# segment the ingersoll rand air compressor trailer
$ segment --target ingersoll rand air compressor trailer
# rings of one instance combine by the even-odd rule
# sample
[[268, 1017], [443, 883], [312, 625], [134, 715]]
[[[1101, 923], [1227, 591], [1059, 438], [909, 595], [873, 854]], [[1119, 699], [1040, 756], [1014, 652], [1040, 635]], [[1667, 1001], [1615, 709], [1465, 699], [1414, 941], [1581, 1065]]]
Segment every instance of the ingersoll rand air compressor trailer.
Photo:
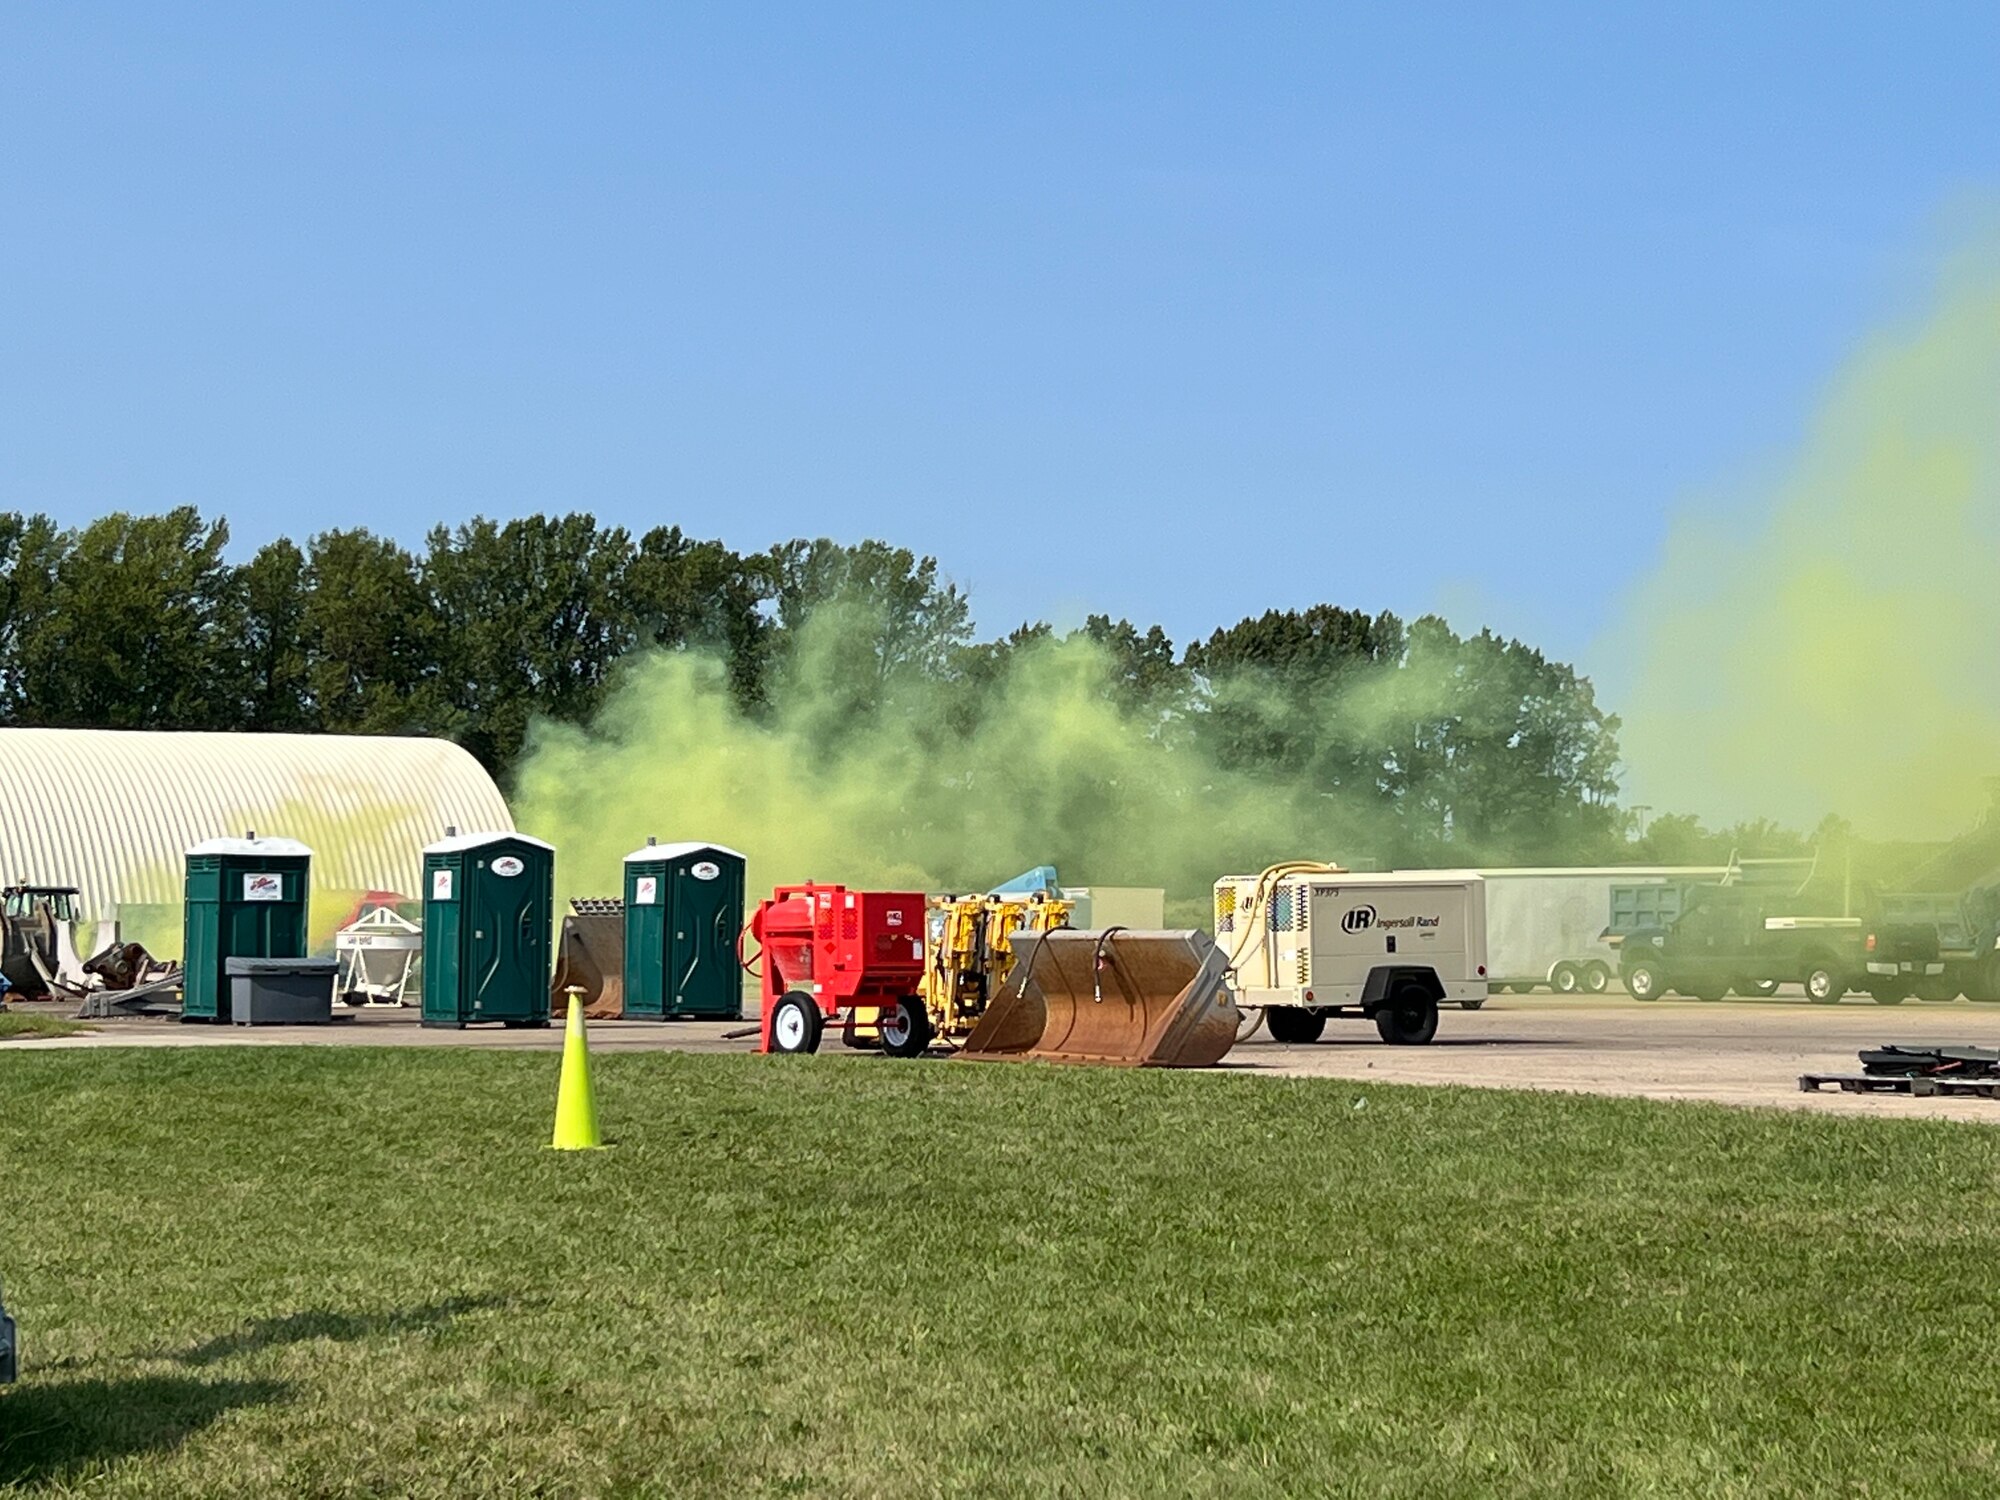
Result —
[[1344, 871], [1285, 871], [1279, 866], [1261, 876], [1227, 876], [1214, 886], [1217, 943], [1228, 954], [1239, 1007], [1247, 1012], [1260, 1007], [1274, 1040], [1304, 1044], [1318, 1039], [1329, 1015], [1372, 1018], [1383, 1041], [1405, 1045], [1428, 1044], [1436, 1032], [1439, 1005], [1484, 1001], [1488, 983], [1483, 879], [1464, 871], [1357, 874]]

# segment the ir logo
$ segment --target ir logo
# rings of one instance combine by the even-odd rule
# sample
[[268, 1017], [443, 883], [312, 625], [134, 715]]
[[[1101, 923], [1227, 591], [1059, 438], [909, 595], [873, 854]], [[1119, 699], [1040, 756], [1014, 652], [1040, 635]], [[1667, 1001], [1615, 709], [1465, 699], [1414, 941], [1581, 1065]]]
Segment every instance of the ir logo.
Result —
[[1377, 917], [1376, 909], [1371, 906], [1363, 905], [1349, 910], [1342, 918], [1342, 928], [1349, 933], [1358, 933], [1373, 926]]

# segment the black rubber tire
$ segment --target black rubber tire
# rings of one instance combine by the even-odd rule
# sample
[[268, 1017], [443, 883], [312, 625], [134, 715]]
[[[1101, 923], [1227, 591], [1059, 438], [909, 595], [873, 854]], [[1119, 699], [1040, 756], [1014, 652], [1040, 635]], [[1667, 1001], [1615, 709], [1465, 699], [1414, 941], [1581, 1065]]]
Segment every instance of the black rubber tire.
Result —
[[1901, 985], [1894, 987], [1886, 987], [1881, 990], [1870, 990], [1871, 997], [1876, 1004], [1888, 1006], [1901, 1005], [1908, 996]]
[[1293, 1006], [1271, 1006], [1266, 1011], [1266, 1025], [1274, 1041], [1292, 1045], [1310, 1044], [1318, 1041], [1324, 1030], [1326, 1019], [1324, 1013]]
[[1951, 1003], [1957, 1001], [1958, 993], [1948, 982], [1940, 978], [1922, 980], [1917, 983], [1915, 992], [1917, 1000], [1927, 1003]]
[[1373, 1014], [1378, 1034], [1384, 1042], [1394, 1045], [1409, 1046], [1429, 1044], [1434, 1037], [1439, 1023], [1436, 1001], [1426, 992], [1413, 986], [1404, 985], [1391, 994], [1390, 1000]]
[[817, 1004], [810, 995], [800, 991], [792, 991], [781, 997], [774, 1005], [771, 1028], [772, 1052], [791, 1055], [810, 1054], [818, 1051], [824, 1024], [824, 1018]]
[[1808, 1000], [1815, 1004], [1836, 1004], [1846, 991], [1847, 987], [1841, 976], [1823, 965], [1809, 969], [1803, 980]]
[[1963, 992], [1971, 1002], [1981, 1004], [2000, 1003], [2000, 959], [1990, 958], [1960, 970], [1963, 977]]
[[1709, 987], [1695, 992], [1693, 998], [1704, 1003], [1717, 1003], [1726, 998], [1726, 990], [1719, 990]]
[[1744, 979], [1732, 986], [1738, 995], [1748, 998], [1768, 997], [1776, 992], [1778, 981], [1771, 979]]
[[1624, 971], [1621, 977], [1626, 989], [1633, 999], [1643, 1002], [1657, 1001], [1667, 988], [1659, 971], [1649, 963], [1634, 964]]
[[882, 1009], [879, 1021], [882, 1050], [889, 1056], [903, 1058], [920, 1056], [927, 1050], [933, 1037], [933, 1030], [927, 1008], [919, 997], [907, 996]]
[[1550, 985], [1559, 994], [1577, 994], [1582, 988], [1581, 976], [1575, 966], [1567, 962], [1556, 964], [1550, 974]]
[[1585, 966], [1581, 974], [1581, 986], [1585, 992], [1595, 995], [1602, 995], [1608, 990], [1610, 981], [1610, 971], [1607, 965], [1593, 960]]
[[1477, 1011], [1483, 1008], [1486, 1002], [1483, 1000], [1476, 1000], [1474, 1001], [1466, 1001], [1460, 1002], [1460, 1009], [1468, 1011]]

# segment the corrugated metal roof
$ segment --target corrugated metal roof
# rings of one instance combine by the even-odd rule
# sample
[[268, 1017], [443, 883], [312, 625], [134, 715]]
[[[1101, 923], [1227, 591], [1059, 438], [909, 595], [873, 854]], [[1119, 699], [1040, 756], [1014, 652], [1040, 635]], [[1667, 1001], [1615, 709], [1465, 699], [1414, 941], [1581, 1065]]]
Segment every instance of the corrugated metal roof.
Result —
[[314, 883], [318, 889], [421, 891], [421, 850], [448, 826], [512, 830], [512, 819], [494, 782], [470, 754], [446, 741], [421, 738], [152, 732], [0, 728], [0, 879], [77, 885], [87, 914], [99, 915], [115, 904], [179, 904], [184, 852], [205, 840], [241, 837], [247, 830], [301, 841], [315, 850]]

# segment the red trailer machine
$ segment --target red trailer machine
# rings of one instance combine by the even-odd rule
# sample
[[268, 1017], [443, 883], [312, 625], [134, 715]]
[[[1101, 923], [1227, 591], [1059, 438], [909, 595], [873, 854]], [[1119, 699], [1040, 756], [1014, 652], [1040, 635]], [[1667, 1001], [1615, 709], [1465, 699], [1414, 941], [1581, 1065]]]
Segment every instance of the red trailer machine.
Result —
[[842, 885], [809, 884], [777, 887], [752, 916], [748, 930], [761, 947], [761, 1052], [816, 1052], [825, 1025], [864, 1010], [879, 1028], [884, 1051], [905, 1056], [922, 1052], [932, 1040], [928, 1012], [919, 992], [924, 968], [925, 896], [914, 892], [851, 891]]

